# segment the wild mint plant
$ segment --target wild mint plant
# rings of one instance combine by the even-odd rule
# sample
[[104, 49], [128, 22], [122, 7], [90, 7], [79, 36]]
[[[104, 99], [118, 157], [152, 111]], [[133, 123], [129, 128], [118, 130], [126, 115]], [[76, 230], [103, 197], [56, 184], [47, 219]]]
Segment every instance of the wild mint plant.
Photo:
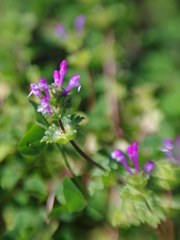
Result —
[[[50, 215], [55, 216], [57, 212], [60, 214], [67, 211], [70, 214], [77, 212], [81, 212], [86, 206], [88, 212], [89, 206], [99, 192], [108, 190], [110, 194], [109, 198], [106, 193], [104, 203], [106, 206], [103, 211], [103, 219], [115, 227], [147, 224], [156, 229], [161, 222], [166, 220], [168, 212], [167, 205], [162, 202], [162, 195], [155, 190], [160, 187], [161, 191], [167, 188], [169, 189], [178, 183], [176, 171], [179, 166], [173, 151], [174, 145], [171, 139], [164, 140], [161, 150], [167, 157], [159, 161], [149, 160], [141, 165], [139, 154], [139, 144], [134, 142], [128, 146], [125, 153], [120, 149], [116, 149], [110, 154], [109, 148], [104, 156], [97, 153], [95, 162], [75, 141], [83, 117], [70, 111], [73, 95], [80, 91], [81, 87], [80, 78], [79, 74], [72, 75], [68, 81], [66, 79], [68, 68], [66, 59], [60, 62], [59, 69], [53, 71], [53, 82], [51, 83], [44, 78], [40, 78], [38, 82], [29, 84], [31, 89], [28, 98], [35, 110], [37, 124], [32, 127], [25, 135], [19, 145], [19, 150], [26, 155], [35, 155], [40, 153], [48, 143], [56, 145], [61, 152], [65, 163], [71, 175], [70, 177], [66, 177], [63, 182], [58, 184], [56, 192], [56, 198], [61, 206], [53, 206], [50, 210]], [[70, 144], [81, 157], [87, 161], [93, 168], [89, 168], [81, 175], [81, 182], [74, 174], [68, 161], [67, 154], [64, 150], [64, 144]]]
[[[54, 82], [50, 84], [48, 82], [45, 78], [40, 78], [38, 83], [31, 83], [30, 86], [31, 90], [28, 96], [30, 99], [33, 95], [37, 101], [35, 102], [31, 100], [30, 101], [34, 107], [36, 113], [40, 113], [37, 116], [37, 120], [39, 123], [38, 127], [40, 128], [42, 133], [40, 143], [44, 143], [49, 144], [49, 143], [64, 144], [70, 142], [74, 149], [86, 160], [92, 165], [99, 167], [101, 170], [103, 167], [90, 158], [75, 142], [73, 139], [75, 138], [80, 123], [84, 117], [75, 114], [71, 114], [67, 111], [70, 109], [73, 96], [73, 90], [75, 87], [79, 93], [81, 88], [80, 79], [80, 75], [76, 74], [72, 75], [68, 82], [66, 84], [65, 78], [68, 69], [66, 60], [61, 61], [59, 66], [59, 70], [54, 70], [53, 77]], [[21, 142], [19, 146], [21, 151], [30, 152], [35, 147], [34, 144], [27, 144], [28, 134]], [[30, 130], [30, 136], [32, 133]], [[41, 130], [44, 129], [44, 132]]]

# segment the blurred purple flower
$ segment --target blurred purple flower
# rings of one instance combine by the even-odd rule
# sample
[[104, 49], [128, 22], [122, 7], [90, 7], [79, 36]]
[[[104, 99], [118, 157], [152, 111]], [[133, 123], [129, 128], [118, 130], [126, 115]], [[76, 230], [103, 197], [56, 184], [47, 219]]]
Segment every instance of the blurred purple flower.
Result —
[[148, 175], [150, 175], [155, 166], [155, 162], [151, 161], [147, 161], [149, 162], [145, 163], [144, 168], [144, 172]]
[[173, 151], [174, 147], [174, 143], [172, 139], [165, 139], [163, 140], [163, 144], [161, 150], [161, 151], [165, 153], [166, 157], [167, 156], [169, 160], [173, 161], [174, 159], [174, 155]]
[[134, 142], [128, 147], [127, 152], [127, 153], [131, 161], [132, 161], [135, 168], [137, 172], [140, 170], [139, 167], [138, 158], [139, 152], [139, 148], [137, 143], [135, 142]]
[[67, 32], [65, 26], [62, 24], [58, 24], [55, 26], [55, 30], [58, 35], [63, 38], [66, 38], [67, 34]]
[[80, 75], [73, 75], [70, 79], [68, 84], [66, 88], [64, 90], [62, 94], [62, 96], [66, 96], [71, 90], [71, 89], [76, 88], [78, 88], [78, 92], [79, 92], [81, 87], [79, 79], [80, 79]]
[[180, 136], [177, 137], [175, 142], [171, 139], [165, 139], [163, 140], [163, 144], [161, 148], [161, 151], [165, 154], [168, 159], [168, 160], [179, 163], [180, 165]]
[[85, 16], [81, 15], [79, 16], [78, 16], [75, 18], [74, 25], [76, 32], [81, 33], [82, 32], [84, 28], [86, 18], [85, 20]]
[[118, 149], [116, 149], [112, 152], [111, 156], [113, 159], [122, 164], [129, 173], [132, 174], [132, 172], [128, 164], [124, 155], [122, 151]]

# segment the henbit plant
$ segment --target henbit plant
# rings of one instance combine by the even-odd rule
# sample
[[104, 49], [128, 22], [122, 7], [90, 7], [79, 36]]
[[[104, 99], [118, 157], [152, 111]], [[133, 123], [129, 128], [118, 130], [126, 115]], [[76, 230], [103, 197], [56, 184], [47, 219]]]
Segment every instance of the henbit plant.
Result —
[[[53, 144], [57, 145], [61, 152], [66, 165], [71, 175], [65, 178], [62, 184], [57, 185], [58, 193], [54, 195], [58, 199], [59, 207], [53, 203], [48, 213], [51, 217], [61, 216], [62, 212], [67, 212], [70, 214], [83, 211], [84, 208], [88, 209], [94, 196], [100, 191], [104, 192], [105, 196], [103, 214], [102, 218], [111, 225], [115, 227], [137, 225], [145, 223], [156, 229], [169, 215], [174, 202], [173, 198], [167, 203], [164, 198], [163, 190], [169, 191], [179, 184], [178, 174], [179, 172], [179, 162], [175, 160], [172, 150], [174, 146], [172, 140], [165, 140], [161, 150], [165, 153], [169, 160], [163, 159], [159, 161], [147, 161], [142, 168], [139, 161], [139, 144], [135, 142], [128, 146], [126, 154], [120, 149], [116, 149], [112, 152], [110, 158], [110, 152], [105, 156], [97, 155], [98, 159], [95, 161], [83, 150], [78, 146], [74, 139], [78, 133], [81, 121], [83, 120], [83, 116], [74, 113], [72, 114], [70, 110], [73, 99], [74, 89], [78, 88], [78, 93], [81, 87], [80, 80], [80, 75], [76, 74], [71, 77], [67, 85], [64, 88], [65, 77], [67, 73], [67, 61], [63, 60], [60, 64], [59, 70], [55, 70], [53, 74], [54, 83], [49, 84], [45, 78], [40, 78], [38, 83], [30, 83], [31, 91], [28, 97], [33, 96], [38, 99], [38, 103], [31, 100], [29, 100], [35, 109], [37, 124], [29, 130], [19, 144], [19, 150], [22, 154], [29, 155], [35, 155], [41, 152], [47, 144]], [[87, 168], [80, 179], [75, 175], [68, 161], [67, 154], [63, 146], [69, 143], [93, 168]], [[85, 180], [84, 176], [88, 177], [88, 181]], [[121, 169], [121, 163], [125, 169]]]

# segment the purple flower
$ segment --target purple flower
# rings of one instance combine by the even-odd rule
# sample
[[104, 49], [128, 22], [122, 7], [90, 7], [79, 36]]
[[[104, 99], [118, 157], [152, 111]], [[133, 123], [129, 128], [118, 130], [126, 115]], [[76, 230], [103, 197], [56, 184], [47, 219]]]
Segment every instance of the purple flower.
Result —
[[161, 149], [161, 151], [165, 153], [166, 157], [167, 156], [169, 160], [173, 161], [174, 159], [174, 155], [173, 151], [174, 147], [174, 143], [172, 139], [164, 139], [163, 141], [163, 145]]
[[79, 16], [77, 16], [74, 22], [74, 25], [76, 32], [81, 33], [83, 30], [85, 22], [85, 16], [81, 15]]
[[43, 97], [42, 99], [41, 97], [41, 104], [42, 105], [38, 106], [37, 112], [40, 112], [44, 115], [47, 113], [51, 115], [52, 113], [51, 108], [49, 103], [49, 99], [47, 97]]
[[40, 78], [39, 80], [39, 84], [38, 85], [40, 89], [44, 90], [44, 91], [48, 89], [48, 83], [46, 79], [44, 78]]
[[[46, 114], [51, 114], [53, 113], [52, 110], [50, 103], [51, 97], [49, 89], [51, 90], [52, 89], [50, 86], [50, 89], [47, 80], [44, 78], [40, 78], [38, 83], [32, 83], [30, 84], [31, 90], [30, 95], [29, 93], [28, 97], [32, 95], [32, 94], [39, 98], [40, 102], [40, 106], [39, 104], [37, 111], [42, 113], [43, 115]], [[60, 86], [60, 90], [61, 89], [64, 79], [65, 76], [67, 72], [67, 62], [68, 61], [65, 60], [61, 61], [59, 66], [59, 70], [55, 70], [53, 74], [54, 81], [55, 85]], [[66, 88], [63, 90], [62, 95], [62, 96], [66, 96], [69, 92], [72, 89], [77, 87], [79, 92], [81, 86], [79, 81], [80, 77], [79, 75], [73, 75], [70, 79], [68, 84]], [[55, 87], [53, 91], [57, 89], [57, 87]]]
[[155, 166], [155, 162], [151, 161], [148, 161], [144, 166], [144, 172], [148, 175], [150, 175]]
[[66, 75], [67, 71], [67, 62], [68, 61], [64, 60], [60, 63], [60, 69], [59, 73], [60, 71], [60, 77], [61, 75], [63, 79], [65, 75]]
[[60, 74], [58, 70], [55, 70], [53, 74], [54, 82], [56, 85], [60, 85]]
[[32, 94], [38, 97], [41, 95], [41, 90], [39, 89], [38, 84], [34, 83], [31, 83], [30, 85], [31, 91], [28, 96], [29, 98]]
[[57, 70], [55, 70], [53, 74], [54, 82], [56, 85], [62, 86], [64, 79], [65, 76], [67, 72], [67, 62], [68, 61], [64, 60], [60, 63], [60, 67], [59, 71]]
[[[137, 143], [135, 142], [134, 142], [129, 146], [128, 146], [127, 150], [127, 154], [132, 162], [136, 171], [136, 172], [140, 172], [139, 162], [138, 158], [139, 148]], [[118, 162], [123, 164], [123, 165], [127, 171], [131, 174], [132, 174], [132, 171], [130, 167], [129, 166], [124, 154], [123, 153], [120, 149], [116, 149], [112, 152], [111, 157], [114, 159]], [[152, 161], [148, 161], [144, 166], [144, 171], [147, 175], [151, 175], [150, 174], [154, 168], [155, 167], [155, 163]]]
[[179, 164], [180, 164], [180, 136], [177, 137], [175, 142], [171, 139], [165, 139], [163, 140], [163, 144], [161, 148], [161, 151], [165, 154], [168, 159], [169, 160], [173, 162], [175, 162]]
[[135, 142], [134, 142], [128, 147], [127, 152], [127, 153], [131, 161], [132, 161], [135, 168], [138, 173], [140, 169], [139, 168], [138, 158], [139, 150], [138, 144]]
[[52, 114], [51, 108], [49, 102], [50, 98], [50, 94], [49, 92], [47, 80], [44, 78], [40, 78], [39, 81], [39, 83], [32, 83], [30, 84], [31, 90], [30, 94], [27, 96], [31, 96], [33, 94], [40, 99], [41, 103], [40, 107], [39, 105], [37, 111], [42, 113], [43, 115], [47, 113], [50, 114]]
[[40, 77], [39, 82], [38, 84], [34, 83], [31, 83], [30, 85], [31, 91], [29, 95], [28, 96], [28, 97], [32, 95], [33, 94], [37, 97], [39, 97], [44, 94], [47, 96], [49, 96], [48, 84], [45, 78], [41, 78]]
[[66, 96], [71, 90], [71, 89], [76, 88], [78, 88], [78, 92], [79, 92], [81, 87], [79, 79], [80, 79], [80, 75], [73, 75], [70, 79], [68, 84], [66, 88], [64, 90], [62, 94], [62, 96]]
[[122, 163], [122, 164], [129, 173], [132, 174], [132, 172], [128, 164], [124, 155], [122, 151], [118, 149], [116, 149], [112, 152], [111, 156], [113, 159], [120, 163]]
[[65, 26], [62, 24], [58, 24], [57, 26], [56, 24], [55, 30], [58, 35], [63, 38], [66, 38], [67, 34], [67, 32]]

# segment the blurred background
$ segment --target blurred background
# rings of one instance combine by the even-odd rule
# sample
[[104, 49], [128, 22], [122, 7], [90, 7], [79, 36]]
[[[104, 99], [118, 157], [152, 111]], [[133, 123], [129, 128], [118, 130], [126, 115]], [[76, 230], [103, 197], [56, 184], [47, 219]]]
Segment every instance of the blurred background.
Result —
[[[48, 222], [46, 214], [47, 210], [47, 199], [51, 195], [54, 182], [60, 181], [67, 172], [57, 149], [52, 146], [48, 147], [43, 154], [33, 157], [22, 156], [17, 149], [18, 144], [26, 130], [30, 128], [35, 120], [33, 108], [28, 102], [29, 86], [30, 82], [37, 82], [40, 77], [46, 77], [49, 83], [53, 82], [52, 76], [54, 69], [58, 69], [60, 60], [66, 58], [69, 65], [68, 75], [78, 72], [81, 76], [82, 91], [78, 94], [74, 94], [73, 109], [77, 110], [87, 116], [87, 123], [79, 133], [78, 140], [88, 153], [93, 155], [100, 149], [112, 150], [114, 147], [127, 145], [127, 143], [136, 140], [142, 145], [142, 159], [158, 159], [160, 143], [162, 138], [176, 138], [180, 132], [180, 60], [179, 56], [180, 46], [180, 1], [174, 0], [41, 0], [23, 1], [19, 0], [1, 0], [0, 5], [0, 146], [0, 231], [1, 239], [13, 239], [22, 240], [31, 239], [40, 240], [59, 239], [64, 240], [85, 239], [89, 240], [134, 239], [159, 239], [155, 231], [145, 226], [126, 229], [115, 229], [107, 225], [103, 218], [99, 218], [87, 211], [81, 215], [72, 216], [62, 215]], [[72, 166], [77, 175], [81, 175], [81, 161], [67, 145]], [[180, 238], [178, 227], [178, 215], [174, 214], [174, 222], [176, 239]]]

